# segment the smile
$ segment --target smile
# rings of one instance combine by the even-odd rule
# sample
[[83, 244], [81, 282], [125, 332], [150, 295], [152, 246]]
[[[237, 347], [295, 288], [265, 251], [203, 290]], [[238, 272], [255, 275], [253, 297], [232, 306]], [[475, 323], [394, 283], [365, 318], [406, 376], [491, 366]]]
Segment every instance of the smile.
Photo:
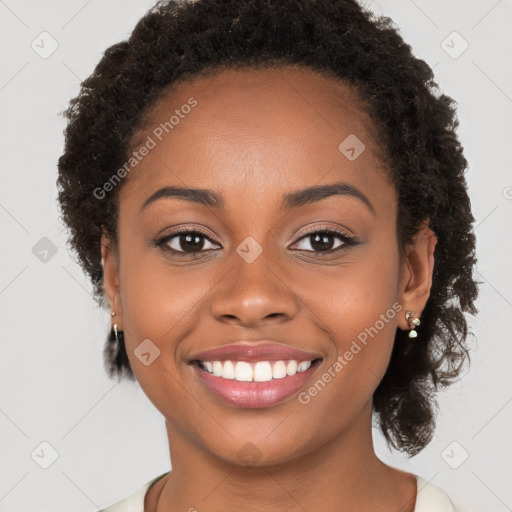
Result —
[[306, 361], [289, 360], [287, 361], [280, 360], [275, 362], [267, 361], [250, 362], [244, 361], [228, 361], [197, 361], [200, 368], [217, 377], [222, 377], [223, 379], [236, 380], [242, 382], [266, 382], [275, 379], [280, 379], [303, 372], [311, 366], [312, 360]]
[[318, 359], [304, 361], [294, 360], [260, 361], [254, 362], [225, 360], [227, 361], [194, 361], [192, 366], [201, 383], [217, 397], [231, 406], [246, 408], [263, 408], [275, 405], [298, 393], [305, 385], [315, 371], [322, 359]]

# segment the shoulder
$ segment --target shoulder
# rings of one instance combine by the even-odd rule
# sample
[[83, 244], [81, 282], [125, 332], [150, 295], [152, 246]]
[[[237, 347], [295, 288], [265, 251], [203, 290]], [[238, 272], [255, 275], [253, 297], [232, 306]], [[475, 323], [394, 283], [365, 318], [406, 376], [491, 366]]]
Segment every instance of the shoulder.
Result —
[[453, 505], [447, 494], [441, 489], [418, 475], [415, 475], [417, 482], [417, 491], [416, 504], [414, 512], [455, 512]]
[[99, 511], [100, 512], [144, 512], [144, 499], [147, 491], [151, 486], [151, 485], [164, 476], [168, 474], [167, 472], [160, 475], [151, 480], [140, 487], [132, 494], [124, 499], [113, 504], [106, 508]]

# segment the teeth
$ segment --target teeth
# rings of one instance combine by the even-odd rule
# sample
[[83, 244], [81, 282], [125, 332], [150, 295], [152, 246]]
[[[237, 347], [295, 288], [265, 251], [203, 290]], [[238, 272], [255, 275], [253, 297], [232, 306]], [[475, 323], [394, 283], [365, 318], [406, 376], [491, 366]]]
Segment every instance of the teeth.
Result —
[[221, 376], [226, 379], [234, 379], [235, 377], [235, 369], [233, 363], [230, 361], [226, 361], [223, 366], [222, 374]]
[[253, 368], [249, 363], [245, 362], [237, 362], [235, 369], [235, 379], [238, 381], [249, 381], [249, 382], [253, 380]]
[[226, 379], [247, 382], [266, 382], [275, 379], [280, 379], [303, 372], [311, 366], [312, 361], [303, 361], [291, 360], [285, 361], [281, 360], [272, 363], [268, 361], [259, 361], [255, 363], [251, 363], [244, 361], [228, 361], [202, 361], [198, 364], [203, 370], [217, 377], [221, 377]]
[[296, 360], [290, 360], [287, 365], [286, 367], [286, 371], [288, 376], [293, 376], [297, 372], [298, 364]]
[[272, 378], [275, 379], [279, 379], [283, 378], [287, 376], [287, 372], [286, 367], [283, 361], [278, 361], [273, 365], [272, 370]]
[[302, 372], [308, 369], [311, 365], [311, 361], [302, 361], [298, 366], [297, 372]]
[[253, 377], [254, 382], [263, 382], [272, 380], [272, 367], [268, 361], [256, 362]]
[[219, 361], [215, 361], [212, 363], [213, 371], [213, 375], [219, 377], [222, 375], [222, 371], [223, 367], [222, 363]]

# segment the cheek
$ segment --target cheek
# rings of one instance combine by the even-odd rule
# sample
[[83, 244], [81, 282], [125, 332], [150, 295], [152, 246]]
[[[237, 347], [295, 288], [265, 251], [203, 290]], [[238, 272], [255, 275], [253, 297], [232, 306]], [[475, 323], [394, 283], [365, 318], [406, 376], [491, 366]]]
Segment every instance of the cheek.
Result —
[[[351, 407], [358, 408], [370, 398], [386, 371], [392, 351], [396, 330], [398, 315], [403, 314], [402, 307], [397, 301], [397, 284], [399, 276], [398, 247], [382, 245], [378, 251], [374, 249], [362, 251], [360, 257], [355, 257], [345, 266], [340, 266], [336, 273], [336, 280], [331, 276], [313, 280], [308, 288], [309, 306], [313, 311], [312, 319], [328, 334], [332, 344], [332, 357], [323, 363], [324, 367], [317, 378], [321, 381], [305, 395], [304, 402], [318, 400], [318, 407], [328, 407], [337, 403], [340, 411]], [[329, 389], [328, 393], [323, 391], [324, 387]], [[311, 298], [318, 297], [317, 303]]]
[[318, 272], [314, 279], [306, 279], [306, 273], [302, 277], [307, 284], [304, 288], [303, 297], [309, 307], [314, 308], [319, 321], [328, 326], [333, 338], [344, 342], [356, 338], [362, 332], [374, 325], [384, 314], [387, 318], [383, 326], [380, 320], [377, 325], [384, 338], [394, 338], [394, 325], [396, 325], [396, 309], [391, 309], [398, 297], [399, 262], [398, 247], [374, 239], [370, 245], [349, 255], [341, 265], [329, 269], [328, 273]]
[[174, 339], [182, 325], [187, 323], [188, 317], [203, 306], [205, 296], [213, 285], [205, 277], [208, 273], [201, 269], [201, 265], [188, 265], [184, 262], [182, 266], [168, 263], [161, 249], [149, 246], [148, 234], [143, 232], [142, 228], [132, 228], [125, 220], [125, 226], [120, 226], [120, 250], [121, 254], [120, 285], [124, 328], [138, 337], [143, 339], [152, 335], [157, 339], [162, 341]]
[[177, 405], [189, 401], [190, 397], [179, 383], [183, 369], [183, 352], [185, 348], [181, 341], [196, 330], [199, 322], [209, 314], [208, 300], [219, 276], [201, 269], [201, 265], [180, 268], [169, 266], [155, 250], [144, 248], [130, 249], [126, 247], [121, 259], [120, 280], [124, 337], [129, 360], [138, 382], [148, 397], [159, 410], [168, 412], [172, 410], [176, 412]]
[[124, 336], [128, 358], [139, 385], [153, 405], [177, 426], [181, 425], [185, 429], [190, 427], [191, 416], [190, 393], [181, 382], [181, 375], [177, 368], [183, 363], [180, 359], [180, 342], [191, 330], [191, 320], [206, 314], [204, 299], [213, 285], [207, 280], [188, 276], [186, 280], [177, 270], [171, 270], [156, 259], [141, 251], [138, 255], [134, 252], [125, 257], [120, 270]]

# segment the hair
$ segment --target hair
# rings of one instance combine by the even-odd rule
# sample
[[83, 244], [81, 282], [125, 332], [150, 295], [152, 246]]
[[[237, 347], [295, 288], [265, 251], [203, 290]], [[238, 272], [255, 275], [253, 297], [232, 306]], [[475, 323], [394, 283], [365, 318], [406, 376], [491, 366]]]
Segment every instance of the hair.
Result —
[[[414, 55], [389, 17], [377, 16], [353, 0], [200, 0], [159, 2], [140, 19], [128, 39], [109, 47], [64, 113], [68, 120], [64, 151], [58, 162], [58, 198], [62, 218], [71, 234], [68, 243], [94, 286], [94, 297], [100, 306], [106, 307], [101, 260], [100, 242], [103, 227], [117, 246], [118, 195], [124, 180], [101, 200], [95, 193], [128, 160], [135, 136], [150, 109], [170, 85], [230, 67], [291, 66], [316, 71], [339, 80], [356, 90], [364, 108], [373, 120], [377, 145], [385, 156], [385, 164], [398, 195], [397, 238], [401, 254], [426, 219], [438, 240], [431, 292], [423, 313], [418, 338], [412, 343], [405, 330], [397, 329], [388, 370], [373, 394], [373, 409], [388, 446], [415, 456], [430, 442], [436, 426], [436, 391], [454, 382], [469, 359], [467, 322], [464, 313], [476, 314], [477, 283], [473, 278], [473, 268], [476, 262], [472, 212], [464, 175], [468, 165], [457, 137], [456, 101], [438, 91], [431, 67]], [[104, 349], [105, 367], [110, 377], [134, 379], [121, 331], [117, 348], [111, 333]]]

